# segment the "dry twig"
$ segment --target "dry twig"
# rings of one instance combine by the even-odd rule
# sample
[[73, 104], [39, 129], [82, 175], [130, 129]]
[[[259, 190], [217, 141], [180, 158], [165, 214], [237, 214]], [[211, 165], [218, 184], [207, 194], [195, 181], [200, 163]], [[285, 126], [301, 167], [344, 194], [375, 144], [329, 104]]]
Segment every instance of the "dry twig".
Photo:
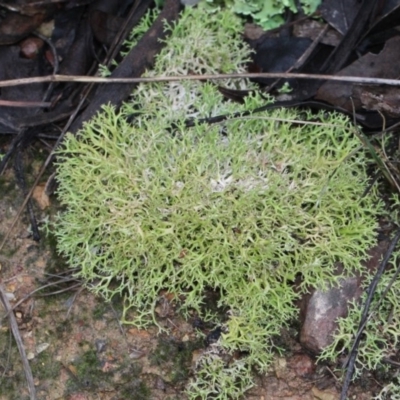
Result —
[[40, 77], [23, 78], [0, 81], [0, 87], [7, 87], [39, 83], [52, 82], [64, 82], [87, 83], [103, 84], [122, 83], [140, 83], [163, 82], [191, 80], [219, 80], [224, 79], [269, 78], [300, 79], [321, 80], [345, 82], [349, 82], [357, 84], [380, 85], [400, 86], [400, 80], [394, 79], [388, 79], [369, 77], [346, 76], [313, 74], [295, 73], [233, 73], [231, 74], [199, 75], [169, 76], [147, 77], [121, 78], [111, 78], [88, 76], [52, 75]]
[[26, 377], [30, 398], [32, 400], [36, 400], [36, 392], [34, 384], [32, 372], [27, 358], [24, 346], [22, 341], [17, 323], [14, 314], [11, 310], [13, 310], [7, 298], [5, 290], [2, 284], [0, 282], [0, 299], [8, 315], [11, 329], [19, 351], [23, 365]]

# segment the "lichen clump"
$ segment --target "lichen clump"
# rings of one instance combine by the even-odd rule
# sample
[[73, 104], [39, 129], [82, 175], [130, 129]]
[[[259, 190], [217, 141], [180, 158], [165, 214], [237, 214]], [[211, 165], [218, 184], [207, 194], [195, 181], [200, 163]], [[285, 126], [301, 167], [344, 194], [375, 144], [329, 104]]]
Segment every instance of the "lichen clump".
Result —
[[[218, 307], [226, 314], [220, 346], [223, 351], [242, 350], [246, 356], [228, 366], [230, 394], [237, 398], [242, 380], [244, 390], [252, 384], [243, 374], [255, 365], [262, 369], [270, 362], [274, 336], [295, 315], [293, 282], [301, 275], [304, 291], [310, 285], [320, 286], [336, 279], [333, 274], [336, 262], [341, 262], [346, 270], [358, 269], [369, 247], [374, 243], [377, 207], [373, 196], [361, 197], [366, 185], [365, 160], [348, 119], [338, 114], [313, 115], [283, 110], [229, 119], [219, 124], [198, 123], [189, 129], [184, 125], [188, 117], [201, 118], [253, 109], [264, 102], [258, 95], [249, 96], [242, 106], [224, 100], [213, 82], [184, 81], [140, 86], [126, 105], [118, 112], [109, 107], [85, 125], [78, 137], [69, 135], [58, 155], [58, 194], [66, 209], [55, 224], [59, 250], [93, 290], [108, 299], [119, 293], [125, 298], [124, 320], [142, 327], [154, 321], [154, 311], [161, 289], [172, 293], [185, 316], [194, 311], [203, 318], [217, 321], [217, 317], [204, 309], [206, 290], [212, 289], [219, 293]], [[240, 40], [241, 23], [230, 11], [211, 12], [201, 5], [185, 10], [179, 22], [173, 26], [165, 48], [158, 57], [155, 68], [147, 75], [229, 72], [242, 71], [251, 51]], [[199, 363], [201, 380], [192, 385], [188, 393], [214, 394], [210, 381], [220, 385], [222, 380], [209, 378], [214, 372], [221, 375], [221, 360], [214, 351]], [[224, 86], [239, 87], [235, 82], [225, 81]], [[238, 371], [237, 383], [232, 371]], [[133, 123], [126, 119], [133, 114]]]

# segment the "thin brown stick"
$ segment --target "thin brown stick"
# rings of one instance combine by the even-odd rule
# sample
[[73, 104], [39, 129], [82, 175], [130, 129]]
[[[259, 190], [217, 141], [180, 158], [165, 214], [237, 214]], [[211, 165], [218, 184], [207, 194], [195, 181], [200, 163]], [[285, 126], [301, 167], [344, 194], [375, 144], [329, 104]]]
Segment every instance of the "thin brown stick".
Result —
[[390, 359], [391, 358], [384, 358], [383, 357], [382, 362], [389, 364], [398, 368], [400, 368], [400, 363]]
[[5, 365], [4, 365], [2, 374], [0, 378], [0, 383], [1, 385], [1, 381], [5, 376], [9, 368], [11, 356], [12, 340], [12, 333], [10, 329], [9, 331], [9, 342], [7, 358]]
[[310, 56], [317, 46], [319, 44], [330, 28], [330, 24], [327, 24], [321, 31], [317, 36], [315, 39], [301, 56], [295, 63], [287, 72], [291, 72], [293, 70], [298, 69], [303, 66], [305, 62]]
[[124, 78], [111, 78], [87, 76], [52, 75], [41, 77], [23, 78], [0, 81], [0, 87], [6, 87], [48, 82], [65, 82], [88, 83], [140, 83], [163, 82], [191, 80], [208, 80], [212, 79], [216, 80], [227, 79], [262, 78], [306, 79], [335, 81], [344, 82], [349, 82], [357, 84], [380, 85], [400, 86], [400, 80], [396, 79], [388, 79], [369, 77], [346, 76], [313, 74], [295, 73], [234, 73], [230, 74], [200, 75], [168, 76], [146, 77]]
[[39, 108], [47, 108], [51, 107], [52, 103], [48, 102], [30, 101], [20, 101], [4, 100], [0, 100], [0, 107], [3, 106], [11, 107], [30, 108], [38, 107]]
[[[73, 281], [77, 282], [77, 279], [73, 278], [65, 278], [67, 279], [62, 279], [58, 281], [47, 284], [39, 287], [32, 291], [21, 299], [13, 306], [6, 313], [2, 318], [5, 318], [13, 311], [23, 303], [38, 292], [46, 288], [58, 285], [58, 284], [65, 283]], [[79, 281], [77, 284], [73, 285], [70, 287], [54, 292], [46, 294], [41, 295], [43, 296], [52, 295], [65, 292], [74, 289], [74, 288], [82, 285]]]
[[8, 314], [11, 329], [19, 351], [23, 365], [30, 397], [31, 400], [36, 400], [36, 392], [32, 373], [26, 354], [24, 346], [22, 341], [17, 323], [13, 312], [9, 312], [12, 308], [7, 298], [5, 290], [2, 284], [0, 282], [0, 299], [5, 309]]

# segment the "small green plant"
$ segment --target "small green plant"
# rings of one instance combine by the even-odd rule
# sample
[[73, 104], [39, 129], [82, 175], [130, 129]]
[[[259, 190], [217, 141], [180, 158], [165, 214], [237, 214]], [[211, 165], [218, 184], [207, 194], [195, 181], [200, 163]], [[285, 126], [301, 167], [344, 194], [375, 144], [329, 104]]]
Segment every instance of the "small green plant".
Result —
[[[172, 293], [184, 316], [194, 311], [204, 319], [223, 325], [223, 334], [216, 351], [207, 351], [199, 362], [187, 393], [192, 397], [227, 399], [240, 397], [252, 384], [251, 371], [254, 365], [263, 371], [269, 365], [273, 348], [272, 338], [296, 313], [293, 302], [298, 295], [291, 286], [298, 275], [304, 277], [301, 289], [305, 291], [310, 285], [320, 287], [336, 281], [335, 264], [340, 261], [347, 272], [357, 270], [368, 249], [375, 241], [376, 216], [380, 208], [373, 194], [360, 200], [367, 178], [364, 168], [365, 158], [348, 119], [336, 113], [314, 115], [282, 110], [245, 117], [231, 118], [220, 124], [209, 125], [197, 123], [189, 129], [184, 122], [189, 118], [200, 118], [251, 110], [265, 102], [259, 95], [249, 96], [242, 106], [224, 100], [213, 82], [176, 82], [139, 85], [131, 100], [118, 111], [109, 106], [84, 126], [78, 137], [69, 135], [58, 153], [59, 196], [66, 209], [55, 224], [59, 250], [93, 291], [109, 300], [118, 295], [125, 299], [123, 315], [124, 322], [143, 327], [157, 322], [154, 314], [161, 289]], [[201, 2], [197, 8], [186, 8], [178, 23], [166, 28], [172, 31], [165, 47], [158, 56], [154, 70], [148, 71], [147, 76], [242, 72], [251, 50], [240, 40], [241, 23], [229, 9], [214, 11]], [[204, 311], [206, 293], [211, 289], [219, 293], [218, 308], [226, 314], [223, 322], [216, 313]], [[226, 81], [221, 84], [233, 88], [253, 88], [248, 81]], [[239, 359], [230, 359], [229, 354], [237, 350], [246, 355]], [[127, 118], [133, 114], [136, 118], [130, 123]]]
[[193, 351], [203, 347], [203, 341], [199, 340], [191, 342], [177, 342], [169, 338], [160, 338], [157, 347], [149, 356], [150, 365], [157, 365], [165, 374], [164, 379], [174, 385], [181, 383], [186, 381], [191, 371], [190, 365], [192, 357]]
[[87, 389], [96, 390], [103, 387], [107, 384], [109, 384], [110, 378], [111, 380], [110, 374], [104, 373], [101, 369], [100, 363], [95, 350], [90, 349], [84, 353], [76, 360], [75, 365], [76, 371], [76, 375], [71, 378], [68, 384], [67, 392], [72, 392], [78, 390]]
[[54, 355], [50, 353], [46, 350], [37, 355], [34, 360], [31, 361], [32, 371], [35, 377], [36, 378], [43, 382], [45, 380], [51, 381], [58, 378], [60, 371], [61, 367], [59, 363], [54, 361]]
[[302, 0], [298, 2], [294, 0], [220, 0], [206, 0], [209, 2], [215, 4], [223, 4], [226, 6], [230, 6], [235, 13], [252, 17], [255, 23], [256, 23], [266, 30], [277, 28], [285, 22], [284, 17], [285, 11], [289, 10], [295, 13], [299, 12], [298, 3], [301, 5], [302, 11], [307, 15], [314, 13], [321, 2], [321, 0]]

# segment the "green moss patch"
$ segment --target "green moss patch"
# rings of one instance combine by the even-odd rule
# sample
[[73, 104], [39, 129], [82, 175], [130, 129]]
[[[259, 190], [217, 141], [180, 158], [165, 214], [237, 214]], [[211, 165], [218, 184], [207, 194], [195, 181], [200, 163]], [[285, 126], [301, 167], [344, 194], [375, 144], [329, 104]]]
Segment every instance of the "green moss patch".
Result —
[[188, 378], [191, 371], [190, 364], [191, 366], [192, 352], [202, 347], [203, 347], [203, 341], [199, 340], [195, 342], [179, 342], [166, 338], [160, 338], [156, 347], [149, 357], [150, 364], [158, 366], [161, 370], [165, 372], [165, 376], [162, 378], [167, 382], [176, 385], [186, 381]]

